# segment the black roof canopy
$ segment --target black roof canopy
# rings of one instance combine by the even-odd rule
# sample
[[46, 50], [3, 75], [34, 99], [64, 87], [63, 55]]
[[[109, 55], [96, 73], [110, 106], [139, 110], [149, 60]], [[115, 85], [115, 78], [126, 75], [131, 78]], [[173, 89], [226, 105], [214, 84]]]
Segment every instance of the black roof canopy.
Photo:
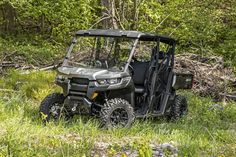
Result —
[[90, 30], [80, 30], [76, 32], [76, 35], [79, 36], [96, 36], [113, 37], [123, 37], [137, 39], [144, 41], [155, 41], [159, 39], [160, 41], [165, 43], [168, 44], [174, 44], [176, 42], [173, 38], [157, 35], [152, 34], [148, 33], [145, 33], [137, 31], [122, 30], [114, 29], [116, 30], [109, 29], [103, 30], [105, 29], [92, 29]]

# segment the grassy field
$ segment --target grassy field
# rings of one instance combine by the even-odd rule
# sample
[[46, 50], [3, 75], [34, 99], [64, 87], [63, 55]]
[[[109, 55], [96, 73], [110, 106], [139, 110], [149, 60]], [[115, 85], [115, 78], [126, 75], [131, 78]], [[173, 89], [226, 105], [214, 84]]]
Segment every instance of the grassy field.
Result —
[[[153, 146], [168, 143], [178, 149], [178, 156], [226, 156], [224, 157], [236, 156], [236, 105], [233, 103], [224, 104], [220, 103], [224, 108], [223, 110], [216, 109], [211, 111], [209, 107], [215, 103], [209, 98], [200, 97], [193, 93], [188, 91], [180, 92], [187, 97], [189, 102], [189, 112], [188, 116], [177, 122], [168, 122], [162, 119], [157, 119], [137, 120], [131, 128], [109, 130], [105, 130], [99, 127], [99, 121], [93, 118], [84, 116], [76, 116], [69, 122], [61, 120], [58, 124], [52, 123], [44, 126], [41, 121], [38, 112], [39, 105], [44, 96], [54, 91], [61, 91], [53, 84], [55, 72], [10, 71], [8, 74], [0, 78], [0, 89], [5, 89], [0, 91], [0, 156], [43, 156], [102, 156], [103, 153], [109, 156], [126, 156], [127, 150], [136, 151], [139, 156], [152, 156], [152, 150]], [[172, 154], [167, 148], [164, 152], [167, 156]]]

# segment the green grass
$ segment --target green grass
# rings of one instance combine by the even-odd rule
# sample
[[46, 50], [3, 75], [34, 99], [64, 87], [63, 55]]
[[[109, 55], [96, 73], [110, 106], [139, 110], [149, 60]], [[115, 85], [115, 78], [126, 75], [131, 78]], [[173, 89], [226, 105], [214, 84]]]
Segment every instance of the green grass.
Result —
[[[77, 116], [69, 122], [61, 120], [58, 124], [50, 123], [46, 126], [42, 124], [38, 112], [39, 105], [44, 96], [54, 91], [61, 91], [53, 84], [55, 72], [31, 72], [27, 73], [19, 71], [11, 71], [6, 75], [1, 77], [0, 82], [0, 88], [7, 89], [6, 91], [0, 93], [0, 156], [80, 156], [91, 156], [91, 153], [100, 154], [107, 153], [110, 157], [119, 153], [122, 157], [123, 147], [137, 149], [140, 156], [149, 156], [151, 152], [149, 144], [154, 143], [158, 144], [167, 143], [171, 143], [178, 148], [178, 156], [236, 156], [236, 105], [233, 103], [224, 104], [224, 110], [209, 110], [209, 108], [214, 102], [209, 98], [202, 98], [189, 91], [181, 92], [183, 95], [187, 96], [189, 104], [189, 112], [188, 116], [177, 122], [168, 122], [158, 118], [143, 120], [137, 120], [131, 128], [109, 130], [105, 130], [99, 127], [99, 121], [93, 118], [84, 116]], [[107, 143], [108, 147], [102, 147], [102, 145]]]

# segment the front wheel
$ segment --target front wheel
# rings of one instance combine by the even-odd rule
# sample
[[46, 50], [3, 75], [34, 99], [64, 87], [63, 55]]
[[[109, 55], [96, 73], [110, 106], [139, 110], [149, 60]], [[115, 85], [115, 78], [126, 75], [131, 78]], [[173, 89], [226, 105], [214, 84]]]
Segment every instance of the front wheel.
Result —
[[101, 110], [101, 121], [102, 125], [106, 128], [110, 128], [125, 127], [130, 127], [132, 123], [133, 123], [135, 118], [133, 108], [126, 100], [119, 98], [115, 98], [109, 100], [105, 103], [103, 108]]
[[48, 122], [50, 120], [54, 120], [56, 121], [61, 117], [65, 110], [64, 106], [64, 102], [65, 98], [62, 93], [52, 93], [44, 98], [44, 99], [41, 103], [39, 110], [41, 117], [44, 122]]

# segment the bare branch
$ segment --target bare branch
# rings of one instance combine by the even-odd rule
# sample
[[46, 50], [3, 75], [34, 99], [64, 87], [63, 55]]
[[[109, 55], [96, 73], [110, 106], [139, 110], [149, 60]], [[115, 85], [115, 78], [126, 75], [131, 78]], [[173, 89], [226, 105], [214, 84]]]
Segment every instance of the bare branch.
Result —
[[89, 29], [91, 29], [96, 25], [101, 22], [112, 17], [108, 16], [105, 16], [107, 17], [103, 17], [101, 18], [90, 27]]

